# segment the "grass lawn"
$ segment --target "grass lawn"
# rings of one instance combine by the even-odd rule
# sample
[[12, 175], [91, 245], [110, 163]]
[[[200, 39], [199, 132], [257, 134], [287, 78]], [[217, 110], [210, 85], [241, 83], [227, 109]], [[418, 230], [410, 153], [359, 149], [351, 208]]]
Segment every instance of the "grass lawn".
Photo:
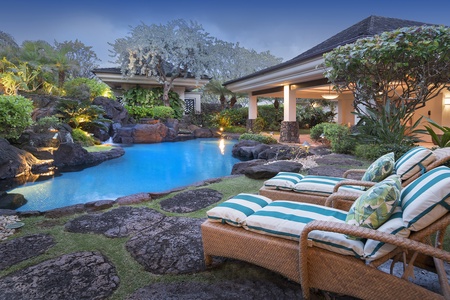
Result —
[[[115, 266], [120, 279], [119, 287], [110, 299], [123, 299], [138, 289], [152, 283], [161, 282], [192, 281], [214, 282], [227, 279], [248, 278], [250, 272], [253, 277], [259, 278], [267, 276], [275, 276], [271, 272], [252, 266], [238, 262], [227, 263], [211, 272], [206, 271], [193, 274], [179, 275], [156, 275], [145, 271], [141, 265], [135, 261], [125, 248], [126, 243], [130, 237], [118, 238], [108, 238], [99, 234], [87, 234], [71, 233], [64, 230], [65, 223], [71, 219], [78, 217], [80, 215], [74, 215], [55, 219], [49, 219], [42, 216], [36, 217], [23, 218], [20, 220], [26, 224], [9, 239], [39, 233], [48, 233], [55, 239], [56, 245], [40, 256], [19, 263], [6, 270], [0, 271], [0, 277], [47, 260], [66, 254], [81, 251], [98, 251], [107, 256]], [[251, 193], [256, 193], [263, 184], [263, 180], [255, 180], [242, 176], [235, 178], [226, 178], [219, 182], [205, 186], [223, 193], [222, 202], [232, 196], [242, 192]], [[159, 202], [176, 194], [174, 193], [159, 199], [134, 206], [139, 207], [149, 207], [169, 216], [179, 216], [197, 218], [206, 218], [206, 211], [217, 204], [212, 205], [199, 211], [184, 214], [178, 213], [169, 213], [161, 210]]]

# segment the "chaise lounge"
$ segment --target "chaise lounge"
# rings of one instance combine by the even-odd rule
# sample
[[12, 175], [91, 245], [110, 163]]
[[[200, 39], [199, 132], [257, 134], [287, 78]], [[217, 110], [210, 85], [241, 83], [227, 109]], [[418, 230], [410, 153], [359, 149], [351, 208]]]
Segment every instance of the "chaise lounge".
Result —
[[[345, 211], [327, 206], [289, 201], [274, 201], [261, 195], [239, 194], [208, 211], [208, 219], [201, 226], [205, 260], [207, 265], [211, 265], [213, 256], [229, 257], [249, 262], [279, 273], [288, 278], [301, 284], [305, 299], [309, 298], [311, 288], [344, 294], [365, 299], [449, 299], [450, 295], [447, 277], [443, 269], [442, 260], [450, 262], [450, 253], [442, 249], [443, 237], [446, 229], [450, 222], [450, 169], [446, 167], [438, 167], [426, 173], [402, 189], [397, 175], [391, 176], [372, 187], [356, 200], [350, 211]], [[411, 273], [413, 266], [431, 269], [439, 275], [442, 291], [441, 295], [410, 282], [407, 278]], [[390, 259], [403, 261], [406, 267], [404, 279], [384, 272], [377, 268]], [[373, 208], [369, 216], [359, 216], [358, 224], [353, 221], [359, 208], [367, 208], [367, 204]], [[428, 236], [437, 233], [434, 246], [427, 243]], [[418, 259], [417, 252], [433, 263], [427, 265], [423, 259]], [[332, 199], [338, 199], [338, 193]]]
[[[287, 172], [281, 172], [274, 177], [266, 181], [263, 186], [259, 191], [260, 194], [274, 200], [287, 200], [311, 203], [324, 205], [327, 198], [338, 191], [352, 194], [360, 196], [364, 191], [364, 189], [373, 186], [376, 182], [380, 181], [392, 173], [400, 175], [402, 182], [402, 186], [406, 186], [424, 173], [444, 164], [450, 160], [450, 148], [440, 148], [433, 151], [422, 146], [418, 146], [409, 151], [396, 161], [394, 161], [393, 153], [389, 153], [381, 157], [371, 164], [367, 170], [359, 169], [352, 169], [345, 172], [342, 178], [323, 176], [304, 175]], [[336, 205], [341, 208], [346, 210], [350, 207], [351, 203], [342, 199]], [[352, 180], [347, 177], [355, 173], [363, 174], [361, 180]]]

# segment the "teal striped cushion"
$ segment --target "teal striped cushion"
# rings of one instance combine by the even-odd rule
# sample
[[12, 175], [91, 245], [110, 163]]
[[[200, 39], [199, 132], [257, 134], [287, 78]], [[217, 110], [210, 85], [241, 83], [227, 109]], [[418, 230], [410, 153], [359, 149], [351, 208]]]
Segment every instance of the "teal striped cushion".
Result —
[[413, 231], [417, 231], [422, 229], [429, 225], [447, 213], [450, 209], [450, 168], [442, 166], [434, 169], [422, 175], [402, 190], [401, 195], [401, 204], [403, 211], [403, 220], [406, 227]]
[[395, 173], [400, 176], [401, 180], [404, 181], [416, 174], [420, 172], [421, 174], [425, 173], [425, 170], [427, 166], [436, 160], [436, 156], [431, 150], [426, 148], [422, 146], [418, 146], [413, 148], [407, 152], [401, 157], [396, 161], [394, 168]]
[[[274, 201], [248, 217], [244, 222], [243, 227], [251, 231], [293, 240], [298, 240], [303, 229], [309, 222], [316, 220], [332, 221], [344, 224], [347, 212], [338, 209], [312, 204], [289, 201]], [[347, 240], [343, 234], [317, 231], [313, 231], [308, 235], [314, 245], [328, 250], [347, 255], [362, 257], [364, 244], [361, 241]]]
[[284, 190], [292, 190], [297, 183], [305, 176], [303, 175], [298, 173], [288, 172], [279, 172], [277, 175], [270, 179], [264, 182], [264, 186], [271, 189]]
[[234, 226], [240, 227], [245, 219], [256, 211], [264, 207], [268, 204], [272, 202], [272, 200], [264, 196], [251, 194], [241, 193], [222, 203], [206, 212], [209, 220], [217, 222], [227, 223]]
[[[306, 175], [300, 182], [296, 184], [293, 190], [296, 192], [322, 196], [327, 196], [331, 195], [336, 184], [343, 180], [347, 180], [344, 178], [324, 176]], [[339, 191], [345, 191], [355, 193], [362, 194], [363, 192], [359, 186], [353, 186], [347, 185], [339, 188]]]
[[[381, 225], [377, 230], [383, 232], [407, 238], [410, 234], [410, 230], [404, 226], [401, 207], [397, 206], [393, 213], [388, 221]], [[368, 262], [382, 257], [392, 251], [396, 248], [396, 246], [382, 242], [376, 240], [368, 239], [364, 246], [364, 256]]]

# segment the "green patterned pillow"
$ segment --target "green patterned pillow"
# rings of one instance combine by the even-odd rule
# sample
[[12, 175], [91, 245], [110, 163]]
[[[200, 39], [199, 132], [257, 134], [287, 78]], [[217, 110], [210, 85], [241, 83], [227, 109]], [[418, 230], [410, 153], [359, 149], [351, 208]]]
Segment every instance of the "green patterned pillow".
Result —
[[[391, 175], [386, 179], [376, 184], [369, 189], [354, 202], [349, 211], [346, 218], [346, 223], [349, 224], [374, 229], [376, 229], [389, 219], [399, 202], [401, 186], [400, 177], [397, 175]], [[346, 237], [350, 239], [359, 239], [361, 238], [350, 236]]]
[[370, 165], [363, 176], [361, 180], [365, 181], [380, 182], [391, 174], [394, 168], [395, 162], [394, 152], [390, 152], [390, 153], [383, 155]]

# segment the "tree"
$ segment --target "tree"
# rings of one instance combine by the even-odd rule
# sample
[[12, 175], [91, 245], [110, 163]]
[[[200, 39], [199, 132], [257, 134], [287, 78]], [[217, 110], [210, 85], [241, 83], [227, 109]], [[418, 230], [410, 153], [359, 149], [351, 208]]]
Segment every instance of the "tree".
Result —
[[87, 46], [83, 43], [77, 39], [74, 41], [65, 41], [61, 43], [55, 41], [55, 50], [65, 54], [66, 58], [72, 62], [72, 67], [67, 72], [70, 78], [76, 78], [80, 77], [93, 78], [92, 70], [97, 67], [100, 60], [92, 49], [92, 46]]
[[427, 101], [435, 97], [450, 83], [450, 28], [442, 26], [422, 26], [418, 27], [407, 27], [367, 38], [359, 39], [355, 43], [342, 46], [324, 54], [324, 65], [329, 68], [324, 74], [334, 86], [337, 91], [351, 90], [355, 98], [354, 105], [357, 113], [363, 114], [366, 109], [381, 112], [389, 102], [396, 107], [402, 107], [407, 116], [413, 113], [416, 109], [424, 106]]
[[202, 26], [193, 21], [189, 22], [179, 19], [167, 23], [167, 25], [149, 25], [142, 24], [136, 27], [132, 28], [131, 35], [124, 38], [117, 39], [114, 44], [110, 44], [113, 48], [113, 57], [117, 57], [117, 61], [121, 66], [122, 73], [126, 76], [142, 75], [151, 76], [158, 80], [162, 84], [164, 89], [163, 100], [165, 106], [170, 106], [168, 92], [172, 88], [174, 80], [178, 78], [185, 78], [191, 75], [197, 79], [202, 78], [208, 71], [213, 61], [211, 48], [216, 40], [203, 30]]

